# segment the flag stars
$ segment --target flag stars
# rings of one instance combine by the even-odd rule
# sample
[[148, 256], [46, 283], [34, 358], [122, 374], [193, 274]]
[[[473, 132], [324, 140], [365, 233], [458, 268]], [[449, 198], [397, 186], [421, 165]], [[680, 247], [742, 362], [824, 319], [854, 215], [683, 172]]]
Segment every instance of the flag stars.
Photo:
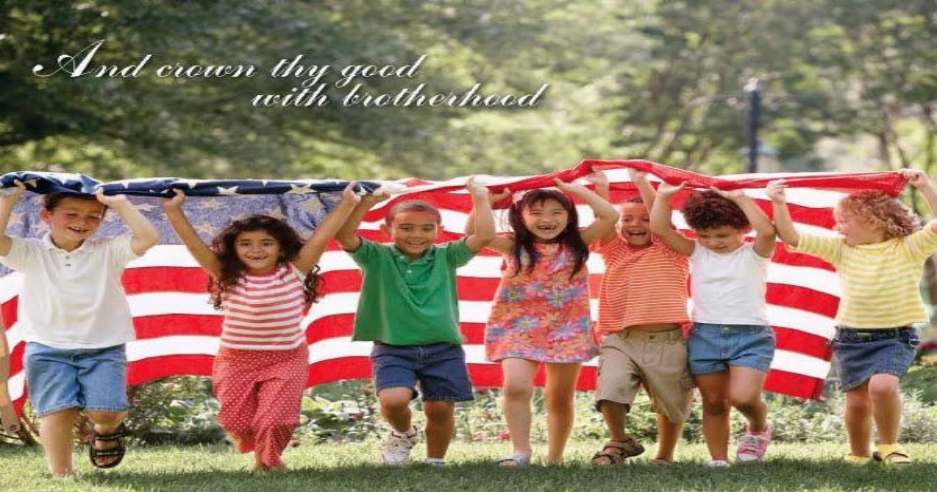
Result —
[[301, 194], [314, 193], [314, 190], [312, 190], [311, 185], [307, 184], [302, 186], [298, 186], [291, 183], [290, 185], [291, 189], [285, 193], [290, 194]]
[[223, 202], [214, 198], [205, 201], [200, 204], [200, 207], [212, 210], [216, 210], [223, 207]]
[[12, 212], [8, 221], [8, 225], [21, 225], [23, 222], [24, 213]]
[[206, 222], [198, 225], [194, 226], [194, 229], [201, 235], [205, 235], [213, 238], [216, 234], [217, 228]]
[[229, 188], [218, 186], [218, 194], [221, 195], [227, 195], [229, 196], [238, 195], [238, 186], [234, 186]]
[[283, 212], [279, 207], [275, 207], [265, 211], [265, 215], [282, 220], [287, 220], [287, 215], [283, 213]]

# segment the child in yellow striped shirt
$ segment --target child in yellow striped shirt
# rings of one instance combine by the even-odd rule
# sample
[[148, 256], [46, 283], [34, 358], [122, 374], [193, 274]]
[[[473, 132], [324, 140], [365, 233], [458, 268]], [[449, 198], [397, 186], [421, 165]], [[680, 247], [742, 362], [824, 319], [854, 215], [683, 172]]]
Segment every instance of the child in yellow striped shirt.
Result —
[[[795, 228], [786, 204], [785, 181], [777, 180], [768, 184], [767, 193], [773, 203], [775, 225], [780, 239], [793, 250], [819, 257], [833, 264], [841, 281], [842, 296], [836, 316], [837, 330], [832, 343], [843, 389], [846, 394], [845, 422], [850, 445], [850, 455], [845, 459], [852, 464], [865, 464], [874, 458], [888, 464], [910, 464], [908, 453], [898, 443], [901, 414], [899, 381], [906, 373], [913, 360], [919, 339], [913, 324], [928, 321], [919, 290], [925, 260], [937, 251], [937, 220], [931, 220], [922, 230], [918, 218], [896, 199], [882, 192], [866, 191], [854, 193], [842, 199], [833, 211], [839, 236], [820, 236], [799, 233]], [[920, 170], [903, 170], [902, 174], [925, 198], [932, 212], [937, 211], [937, 189]], [[871, 430], [874, 419], [878, 433], [877, 452], [870, 457]]]

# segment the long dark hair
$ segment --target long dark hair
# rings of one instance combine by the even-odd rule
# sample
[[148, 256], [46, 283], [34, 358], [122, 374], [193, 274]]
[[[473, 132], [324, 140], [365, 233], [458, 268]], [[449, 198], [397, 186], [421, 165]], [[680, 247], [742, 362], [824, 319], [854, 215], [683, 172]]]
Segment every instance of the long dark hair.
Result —
[[[221, 264], [221, 276], [217, 279], [209, 277], [208, 289], [215, 309], [222, 309], [222, 296], [235, 287], [241, 274], [245, 271], [245, 266], [237, 256], [235, 245], [238, 236], [243, 232], [264, 231], [271, 235], [279, 244], [281, 250], [277, 265], [283, 265], [295, 259], [304, 243], [298, 234], [284, 221], [264, 215], [255, 215], [242, 219], [233, 221], [212, 240], [211, 248], [216, 254]], [[318, 288], [321, 282], [318, 264], [306, 276], [303, 282], [304, 297], [307, 307], [318, 300]]]
[[562, 247], [572, 252], [575, 260], [574, 267], [570, 278], [576, 275], [583, 267], [589, 255], [588, 247], [582, 239], [578, 226], [579, 222], [577, 210], [571, 199], [565, 194], [557, 190], [537, 189], [528, 192], [510, 207], [508, 216], [510, 225], [514, 232], [514, 241], [512, 255], [517, 266], [514, 275], [518, 274], [522, 267], [521, 259], [524, 254], [530, 259], [529, 263], [526, 267], [526, 272], [532, 271], [540, 256], [534, 247], [535, 237], [526, 227], [523, 220], [523, 211], [535, 205], [541, 205], [548, 200], [555, 200], [568, 212], [568, 221], [566, 227], [553, 241]]

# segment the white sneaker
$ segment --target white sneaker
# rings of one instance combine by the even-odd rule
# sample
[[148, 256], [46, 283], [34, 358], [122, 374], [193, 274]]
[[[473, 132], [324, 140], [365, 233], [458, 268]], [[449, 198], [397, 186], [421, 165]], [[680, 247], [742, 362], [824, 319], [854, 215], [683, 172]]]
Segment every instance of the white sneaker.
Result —
[[411, 451], [417, 439], [418, 433], [415, 427], [404, 434], [400, 434], [395, 431], [391, 431], [387, 438], [383, 442], [381, 450], [381, 463], [387, 465], [405, 465], [409, 460]]
[[727, 461], [723, 460], [713, 460], [709, 462], [708, 466], [712, 468], [715, 468], [730, 467], [730, 465]]

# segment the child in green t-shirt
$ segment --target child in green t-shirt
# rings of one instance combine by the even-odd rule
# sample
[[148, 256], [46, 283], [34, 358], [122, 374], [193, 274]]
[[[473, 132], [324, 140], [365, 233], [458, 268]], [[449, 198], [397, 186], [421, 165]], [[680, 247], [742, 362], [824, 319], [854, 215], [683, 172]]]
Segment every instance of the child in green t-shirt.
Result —
[[393, 244], [379, 244], [359, 237], [356, 232], [365, 215], [372, 206], [389, 197], [385, 194], [364, 196], [335, 238], [362, 269], [363, 281], [355, 322], [353, 341], [374, 341], [371, 357], [375, 382], [382, 413], [392, 430], [382, 446], [381, 460], [384, 464], [401, 465], [407, 462], [418, 432], [412, 424], [409, 403], [416, 395], [415, 385], [419, 382], [426, 418], [427, 464], [442, 465], [454, 428], [454, 402], [473, 400], [471, 383], [468, 376], [459, 325], [456, 285], [456, 269], [466, 264], [495, 237], [494, 221], [486, 188], [469, 179], [465, 186], [472, 198], [474, 210], [474, 232], [457, 241], [434, 245], [440, 231], [441, 213], [430, 204], [416, 200], [401, 201], [390, 207], [380, 229], [392, 238]]

